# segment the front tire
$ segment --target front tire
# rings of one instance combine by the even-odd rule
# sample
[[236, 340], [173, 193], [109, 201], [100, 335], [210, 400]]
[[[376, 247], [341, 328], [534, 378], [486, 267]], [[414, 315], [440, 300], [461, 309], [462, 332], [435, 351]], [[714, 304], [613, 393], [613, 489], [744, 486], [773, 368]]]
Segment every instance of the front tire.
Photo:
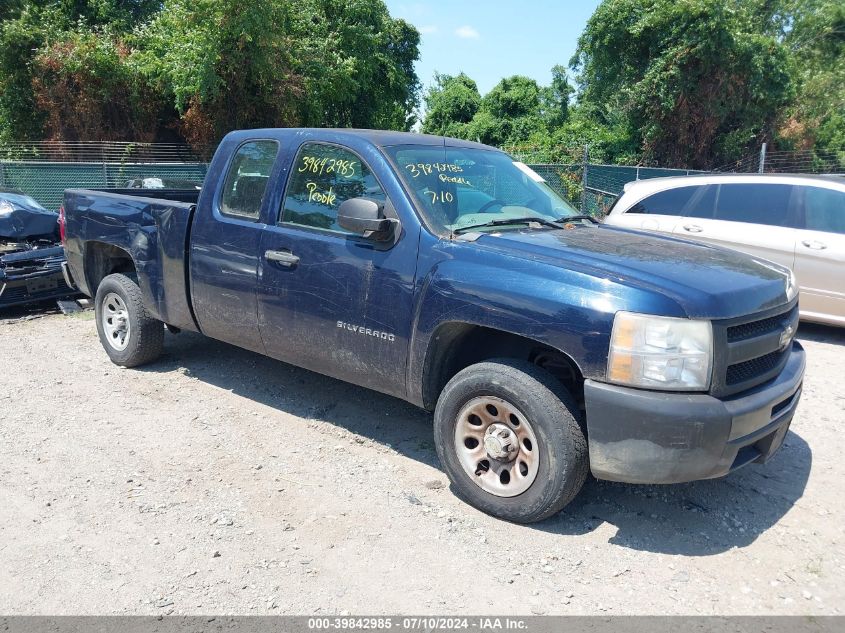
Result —
[[135, 279], [123, 274], [112, 274], [105, 277], [97, 288], [95, 300], [95, 313], [97, 330], [102, 346], [114, 364], [128, 368], [139, 366], [156, 360], [160, 355], [163, 347], [164, 331], [164, 324], [150, 316], [143, 303], [141, 291]]
[[558, 512], [576, 496], [585, 482], [589, 469], [586, 437], [578, 421], [580, 413], [568, 391], [548, 372], [528, 362], [509, 359], [498, 359], [472, 365], [455, 375], [445, 387], [437, 402], [434, 418], [434, 436], [438, 455], [457, 495], [467, 503], [493, 516], [517, 523], [529, 523], [542, 520]]

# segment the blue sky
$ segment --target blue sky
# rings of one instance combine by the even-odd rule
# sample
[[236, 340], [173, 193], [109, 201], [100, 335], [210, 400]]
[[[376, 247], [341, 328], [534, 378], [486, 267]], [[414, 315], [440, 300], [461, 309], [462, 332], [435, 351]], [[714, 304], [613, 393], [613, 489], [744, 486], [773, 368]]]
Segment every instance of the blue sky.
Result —
[[477, 82], [480, 92], [485, 95], [502, 77], [519, 74], [534, 78], [543, 86], [551, 81], [550, 68], [556, 64], [567, 65], [575, 49], [578, 38], [600, 0], [430, 0], [426, 2], [411, 0], [385, 0], [391, 15], [412, 23], [421, 33], [420, 59], [415, 69], [425, 88], [431, 83], [435, 71], [452, 75], [464, 72]]

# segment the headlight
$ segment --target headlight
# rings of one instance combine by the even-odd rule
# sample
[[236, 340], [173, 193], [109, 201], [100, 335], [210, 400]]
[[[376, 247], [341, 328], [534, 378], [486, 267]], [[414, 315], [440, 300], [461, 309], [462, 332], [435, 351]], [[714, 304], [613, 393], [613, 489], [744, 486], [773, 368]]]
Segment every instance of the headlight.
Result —
[[799, 290], [798, 285], [797, 279], [794, 272], [791, 270], [789, 270], [788, 278], [786, 282], [786, 291], [787, 301], [790, 302], [797, 296]]
[[618, 312], [615, 317], [608, 360], [607, 378], [610, 382], [630, 386], [663, 390], [686, 391], [705, 391], [710, 387], [713, 343], [712, 327], [709, 321], [654, 316], [627, 312]]
[[0, 200], [0, 216], [8, 215], [14, 211], [14, 206], [6, 200]]

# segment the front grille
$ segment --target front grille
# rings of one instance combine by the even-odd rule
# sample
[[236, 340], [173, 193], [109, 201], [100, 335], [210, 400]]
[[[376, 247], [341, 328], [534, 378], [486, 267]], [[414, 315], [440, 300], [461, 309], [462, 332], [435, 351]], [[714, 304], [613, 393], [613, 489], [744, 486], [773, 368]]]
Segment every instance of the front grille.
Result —
[[753, 316], [713, 322], [714, 342], [716, 353], [711, 393], [719, 397], [730, 396], [756, 387], [776, 377], [784, 367], [789, 356], [790, 346], [783, 347], [781, 340], [782, 335], [790, 327], [795, 330], [798, 324], [798, 307], [795, 301], [792, 305], [768, 310]]
[[0, 295], [0, 305], [16, 303], [26, 299], [27, 295], [27, 291], [25, 286], [18, 286], [20, 287], [8, 288]]
[[731, 365], [727, 369], [725, 383], [730, 386], [745, 382], [753, 379], [758, 376], [766, 374], [776, 367], [782, 359], [786, 351], [776, 351], [765, 355], [746, 361]]
[[797, 306], [787, 313], [777, 315], [759, 320], [732, 326], [727, 328], [727, 338], [728, 342], [743, 340], [767, 334], [777, 330], [782, 330], [785, 321], [792, 321], [793, 313], [797, 311]]

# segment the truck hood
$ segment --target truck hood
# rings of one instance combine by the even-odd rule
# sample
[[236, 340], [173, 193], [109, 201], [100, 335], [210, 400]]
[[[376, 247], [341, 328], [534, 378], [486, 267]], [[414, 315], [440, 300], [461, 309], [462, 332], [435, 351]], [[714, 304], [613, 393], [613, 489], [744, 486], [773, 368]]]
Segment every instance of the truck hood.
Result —
[[601, 225], [596, 227], [579, 226], [570, 230], [528, 230], [486, 234], [478, 239], [477, 245], [509, 255], [525, 258], [600, 277], [662, 294], [679, 304], [690, 318], [728, 318], [750, 314], [787, 303], [788, 270], [778, 264], [735, 251], [671, 237]]

